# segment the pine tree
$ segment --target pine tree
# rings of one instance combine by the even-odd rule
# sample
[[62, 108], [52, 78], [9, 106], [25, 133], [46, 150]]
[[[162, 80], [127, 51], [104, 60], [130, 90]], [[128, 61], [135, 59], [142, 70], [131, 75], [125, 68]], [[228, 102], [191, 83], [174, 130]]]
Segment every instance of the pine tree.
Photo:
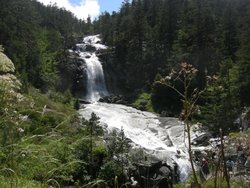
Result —
[[250, 103], [250, 94], [249, 96], [250, 90], [250, 73], [249, 75], [250, 69], [250, 45], [249, 47], [250, 39], [250, 3], [247, 1], [243, 1], [243, 4], [239, 7], [239, 11], [243, 12], [243, 16], [241, 20], [242, 20], [240, 27], [240, 47], [238, 51], [237, 52], [237, 57], [239, 60], [240, 77], [239, 78], [240, 86], [239, 88], [240, 92], [240, 96], [242, 105], [249, 105]]

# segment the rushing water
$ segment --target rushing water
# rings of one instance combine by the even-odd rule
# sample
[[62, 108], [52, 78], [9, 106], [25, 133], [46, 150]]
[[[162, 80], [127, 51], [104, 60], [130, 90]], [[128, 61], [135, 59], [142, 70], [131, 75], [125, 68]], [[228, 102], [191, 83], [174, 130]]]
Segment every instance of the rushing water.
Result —
[[76, 51], [79, 55], [85, 62], [86, 63], [87, 79], [87, 92], [85, 98], [86, 102], [87, 101], [93, 102], [96, 101], [101, 97], [108, 95], [108, 93], [105, 82], [103, 70], [101, 62], [97, 56], [97, 51], [102, 50], [108, 48], [104, 45], [99, 43], [101, 42], [99, 35], [95, 35], [93, 36], [88, 36], [84, 38], [82, 43], [75, 45], [77, 46], [77, 50]]
[[[188, 158], [188, 153], [183, 138], [184, 124], [175, 118], [161, 118], [152, 113], [140, 111], [128, 106], [115, 104], [111, 104], [96, 102], [100, 97], [108, 94], [105, 84], [104, 76], [101, 63], [95, 52], [101, 49], [106, 49], [106, 46], [100, 44], [100, 40], [99, 35], [84, 37], [83, 43], [77, 45], [79, 55], [85, 60], [87, 67], [87, 91], [86, 100], [92, 101], [94, 103], [86, 105], [79, 111], [82, 117], [89, 119], [93, 111], [98, 117], [99, 115], [101, 124], [110, 131], [113, 129], [119, 129], [123, 128], [126, 137], [130, 139], [134, 144], [136, 146], [144, 148], [149, 153], [153, 155], [159, 159], [167, 162], [171, 165], [175, 162], [179, 165], [181, 180], [185, 179], [190, 171], [190, 166]], [[86, 50], [90, 47], [94, 47], [95, 50]]]
[[190, 167], [188, 159], [188, 155], [186, 147], [183, 141], [183, 124], [175, 118], [162, 118], [162, 121], [160, 121], [158, 116], [152, 113], [140, 111], [128, 106], [116, 104], [109, 104], [105, 103], [95, 102], [96, 103], [89, 104], [84, 108], [80, 110], [80, 115], [86, 118], [90, 118], [92, 111], [99, 116], [101, 122], [104, 127], [107, 126], [107, 130], [117, 129], [121, 129], [122, 126], [127, 139], [128, 137], [135, 145], [144, 148], [148, 152], [161, 160], [166, 161], [171, 165], [174, 161], [179, 165], [181, 172], [181, 179], [185, 179], [187, 177], [187, 173], [190, 171]]

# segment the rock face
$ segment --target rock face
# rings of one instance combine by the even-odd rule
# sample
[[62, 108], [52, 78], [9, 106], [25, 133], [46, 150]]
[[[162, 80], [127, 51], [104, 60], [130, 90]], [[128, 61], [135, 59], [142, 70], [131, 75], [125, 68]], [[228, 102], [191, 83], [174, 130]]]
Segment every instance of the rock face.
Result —
[[69, 51], [67, 59], [67, 62], [64, 63], [63, 66], [59, 67], [61, 75], [61, 79], [60, 90], [64, 91], [69, 88], [70, 88], [74, 96], [81, 98], [80, 97], [84, 94], [82, 93], [86, 93], [86, 66], [85, 61], [78, 56], [78, 54], [76, 54], [72, 51]]
[[103, 69], [105, 73], [105, 77], [107, 88], [109, 92], [115, 95], [119, 94], [124, 93], [124, 83], [126, 83], [126, 76], [123, 71], [121, 71], [119, 66], [114, 62], [114, 54], [112, 50], [107, 50], [109, 51], [103, 52], [98, 54], [98, 56], [101, 60], [103, 63]]
[[75, 74], [73, 76], [73, 85], [72, 87], [74, 95], [79, 98], [84, 94], [82, 93], [86, 93], [87, 81], [86, 64], [84, 60], [80, 58], [76, 58], [74, 59], [73, 60], [73, 64], [75, 64], [75, 68], [74, 70]]

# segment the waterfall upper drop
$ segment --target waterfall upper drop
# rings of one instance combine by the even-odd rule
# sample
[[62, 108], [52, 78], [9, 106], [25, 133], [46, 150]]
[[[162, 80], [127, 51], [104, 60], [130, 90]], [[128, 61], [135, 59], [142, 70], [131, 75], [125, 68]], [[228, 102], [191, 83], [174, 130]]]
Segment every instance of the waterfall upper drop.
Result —
[[104, 74], [101, 62], [98, 57], [97, 54], [98, 51], [107, 49], [107, 46], [106, 46], [102, 44], [101, 43], [100, 35], [96, 35], [92, 36], [88, 36], [83, 38], [83, 42], [78, 44], [76, 44], [76, 50], [75, 52], [79, 54], [80, 57], [84, 60], [86, 64], [87, 82], [86, 94], [84, 98], [86, 101], [95, 102], [93, 101], [98, 101], [100, 97], [107, 96], [108, 92], [106, 86]]

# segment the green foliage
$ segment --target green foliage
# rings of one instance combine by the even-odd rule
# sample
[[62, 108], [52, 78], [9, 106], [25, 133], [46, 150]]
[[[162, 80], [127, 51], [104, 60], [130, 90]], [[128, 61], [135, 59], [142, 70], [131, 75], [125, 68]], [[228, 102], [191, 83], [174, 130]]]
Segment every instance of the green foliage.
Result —
[[[152, 102], [154, 111], [167, 115], [176, 115], [180, 110], [181, 106], [176, 95], [161, 83], [159, 81], [159, 75], [166, 75], [181, 62], [186, 62], [194, 65], [198, 70], [197, 76], [193, 83], [193, 87], [204, 88], [206, 84], [206, 75], [219, 75], [221, 84], [227, 88], [227, 94], [220, 95], [223, 99], [214, 100], [218, 105], [211, 102], [206, 102], [205, 106], [210, 104], [218, 107], [217, 112], [220, 111], [220, 117], [228, 117], [226, 123], [228, 127], [232, 128], [232, 121], [235, 117], [235, 110], [240, 103], [241, 106], [248, 105], [249, 93], [249, 40], [249, 10], [250, 5], [248, 1], [210, 0], [200, 1], [192, 0], [184, 2], [180, 0], [152, 1], [143, 0], [141, 1], [124, 2], [119, 11], [113, 14], [105, 13], [100, 16], [98, 20], [94, 22], [94, 27], [98, 32], [103, 34], [104, 39], [107, 44], [113, 47], [113, 54], [112, 59], [106, 62], [107, 71], [111, 69], [117, 72], [119, 87], [123, 90], [131, 92], [135, 89], [143, 89], [147, 92], [152, 92]], [[204, 117], [209, 125], [210, 118], [204, 113]], [[203, 107], [204, 101], [199, 100], [198, 103]], [[214, 126], [217, 129], [220, 123]], [[209, 96], [205, 101], [210, 101]], [[231, 91], [228, 90], [229, 86]]]
[[116, 162], [112, 160], [111, 160], [107, 162], [101, 167], [99, 174], [99, 177], [103, 179], [108, 180], [107, 183], [112, 187], [114, 187], [114, 180], [116, 176], [120, 176], [121, 177], [123, 173], [122, 172], [122, 167]]
[[47, 188], [47, 185], [43, 184], [40, 183], [35, 181], [22, 178], [14, 178], [13, 180], [2, 176], [0, 176], [0, 187], [3, 188], [9, 188], [12, 182], [13, 187], [28, 188], [35, 188], [33, 187], [40, 188]]
[[130, 163], [129, 162], [131, 158], [129, 158], [130, 140], [129, 140], [125, 137], [123, 129], [121, 127], [121, 131], [113, 130], [105, 139], [107, 150], [106, 152], [107, 156], [105, 162], [102, 166], [99, 172], [99, 178], [107, 180], [108, 187], [116, 187], [120, 183], [124, 183], [124, 171], [126, 168], [127, 170]]
[[[49, 91], [45, 94], [41, 94], [38, 90], [31, 87], [29, 90], [29, 92], [30, 93], [27, 95], [31, 97], [34, 104], [34, 107], [35, 111], [42, 112], [42, 111], [46, 104], [46, 108], [48, 109], [51, 109], [51, 111], [55, 111], [65, 113], [73, 113], [74, 111], [75, 110], [70, 107], [73, 107], [72, 99], [69, 99], [71, 98], [71, 94], [70, 96], [67, 94], [62, 94], [58, 92], [53, 91]], [[67, 106], [66, 108], [64, 107]]]
[[75, 110], [79, 110], [80, 108], [80, 103], [78, 98], [74, 100], [74, 108]]
[[[22, 111], [22, 116], [27, 115], [30, 120], [24, 124], [19, 128], [5, 121], [3, 125], [7, 125], [9, 128], [1, 127], [4, 132], [7, 136], [8, 140], [6, 140], [1, 151], [3, 155], [1, 159], [5, 163], [2, 163], [1, 168], [9, 168], [15, 172], [16, 176], [26, 178], [30, 180], [32, 179], [45, 183], [50, 179], [54, 179], [61, 184], [65, 182], [72, 182], [72, 175], [76, 168], [83, 163], [72, 156], [72, 149], [67, 143], [66, 137], [61, 135], [62, 126], [57, 126], [63, 122], [68, 126], [65, 121], [65, 116], [60, 114], [58, 117], [55, 113], [44, 114], [30, 110], [31, 111]], [[11, 144], [9, 149], [6, 144]], [[17, 131], [20, 129], [20, 132]]]
[[[33, 107], [23, 105], [15, 104], [15, 110], [23, 116], [28, 116], [27, 120], [21, 124], [21, 132], [16, 131], [16, 124], [7, 124], [6, 117], [3, 117], [5, 121], [1, 122], [1, 127], [0, 134], [6, 134], [6, 137], [0, 137], [4, 139], [8, 138], [0, 148], [0, 159], [1, 163], [0, 168], [0, 177], [4, 180], [0, 184], [4, 188], [12, 182], [16, 185], [30, 187], [34, 186], [39, 187], [70, 185], [97, 185], [102, 186], [106, 185], [107, 179], [101, 180], [97, 179], [101, 168], [106, 162], [104, 162], [107, 156], [106, 149], [99, 135], [102, 135], [102, 130], [98, 125], [98, 117], [93, 113], [89, 121], [85, 121], [81, 124], [71, 105], [63, 104], [55, 99], [51, 100], [50, 94], [45, 95], [40, 93], [34, 89], [30, 89], [28, 97], [34, 96], [34, 101], [30, 99]], [[92, 143], [90, 137], [90, 127], [92, 127]], [[92, 174], [90, 168], [94, 172]], [[25, 104], [30, 106], [30, 103]], [[94, 178], [91, 181], [90, 177]]]
[[142, 92], [142, 93], [138, 95], [134, 102], [133, 101], [132, 106], [138, 109], [152, 112], [154, 111], [153, 108], [152, 104], [151, 103], [151, 95], [148, 93]]
[[201, 121], [210, 126], [211, 130], [218, 132], [219, 128], [221, 128], [225, 131], [236, 130], [237, 128], [233, 123], [234, 121], [240, 113], [240, 108], [239, 110], [240, 105], [239, 90], [238, 85], [239, 71], [238, 66], [233, 64], [230, 58], [221, 64], [220, 72], [218, 77], [214, 76], [214, 80], [205, 93], [203, 98], [204, 102], [200, 109], [201, 111]]
[[177, 184], [176, 185], [175, 183], [174, 188], [182, 188], [186, 186], [180, 183]]
[[152, 96], [151, 98], [154, 111], [155, 111], [165, 116], [174, 116], [180, 112], [181, 110], [181, 102], [180, 102], [178, 97], [174, 91], [168, 87], [167, 88], [166, 84], [161, 81], [161, 78], [160, 80], [156, 80], [153, 82], [152, 89]]
[[[249, 187], [250, 183], [248, 182], [242, 182], [242, 180], [238, 179], [239, 180], [232, 179], [234, 180], [230, 180], [230, 183], [231, 187], [235, 188], [241, 186], [239, 187], [245, 188]], [[202, 187], [207, 188], [214, 188], [214, 179], [212, 178], [210, 179], [203, 184]], [[227, 183], [225, 179], [221, 178], [218, 180], [219, 184], [218, 186], [221, 187], [227, 187]]]
[[93, 181], [88, 183], [89, 184], [87, 184], [82, 187], [88, 187], [86, 188], [90, 187], [93, 188], [91, 187], [104, 188], [107, 186], [107, 185], [105, 180], [97, 179]]
[[100, 123], [99, 120], [100, 119], [96, 114], [92, 112], [91, 114], [91, 118], [89, 120], [87, 124], [87, 129], [86, 129], [88, 134], [90, 134], [92, 136], [97, 135], [101, 135], [103, 134], [103, 130], [101, 126], [98, 124]]
[[129, 157], [130, 161], [133, 161], [135, 163], [141, 163], [145, 162], [148, 157], [148, 153], [147, 155], [146, 152], [141, 148], [137, 149], [135, 148], [129, 152]]
[[[186, 61], [198, 67], [198, 76], [192, 84], [191, 89], [197, 87], [202, 90], [206, 84], [206, 75], [218, 75], [218, 79], [214, 81], [203, 98], [197, 101], [200, 107], [201, 114], [198, 118], [214, 130], [221, 128], [226, 130], [235, 128], [233, 122], [239, 113], [242, 106], [249, 105], [249, 91], [250, 85], [249, 72], [250, 58], [249, 38], [250, 1], [212, 0], [199, 1], [195, 0], [184, 1], [180, 0], [154, 0], [124, 1], [119, 12], [104, 13], [92, 23], [89, 17], [86, 22], [76, 19], [70, 12], [52, 5], [46, 7], [36, 1], [28, 0], [0, 0], [1, 5], [0, 14], [0, 52], [4, 48], [6, 53], [15, 64], [18, 77], [22, 79], [22, 86], [15, 76], [8, 73], [14, 73], [13, 63], [1, 53], [0, 74], [0, 136], [1, 140], [0, 159], [1, 176], [0, 187], [6, 186], [9, 182], [18, 180], [28, 186], [39, 187], [49, 183], [55, 186], [59, 183], [65, 185], [84, 184], [107, 183], [113, 185], [115, 176], [121, 175], [121, 162], [126, 156], [128, 142], [123, 136], [116, 133], [112, 133], [106, 150], [99, 137], [103, 133], [98, 125], [98, 118], [94, 117], [81, 125], [74, 109], [72, 97], [66, 87], [64, 95], [56, 92], [59, 87], [63, 72], [67, 65], [66, 50], [72, 47], [78, 37], [86, 33], [96, 32], [101, 33], [106, 44], [110, 46], [108, 53], [112, 54], [104, 64], [107, 71], [112, 70], [121, 91], [132, 92], [136, 89], [140, 89], [146, 92], [137, 96], [134, 105], [145, 110], [153, 110], [164, 115], [177, 115], [181, 108], [181, 104], [176, 94], [162, 82], [161, 75], [166, 76], [179, 62]], [[103, 180], [98, 179], [91, 181], [90, 164], [96, 169], [96, 177], [101, 176]], [[33, 88], [29, 88], [30, 84], [40, 89], [47, 94], [42, 94]], [[25, 95], [20, 95], [20, 88], [26, 91]], [[177, 83], [176, 88], [183, 92], [182, 87]], [[92, 160], [88, 153], [93, 151]], [[186, 102], [183, 107], [191, 107]], [[41, 184], [36, 184], [35, 180], [40, 180]], [[114, 156], [118, 158], [117, 162], [113, 160]], [[75, 107], [79, 108], [77, 101]]]
[[45, 88], [42, 89], [47, 90], [47, 88], [55, 88], [56, 84], [59, 80], [58, 75], [58, 71], [56, 68], [57, 64], [57, 60], [56, 59], [59, 54], [59, 53], [62, 48], [62, 37], [58, 31], [44, 29], [38, 33], [37, 36], [37, 47], [39, 51], [40, 60], [40, 64], [41, 64], [39, 68], [40, 70], [40, 76]]
[[85, 23], [83, 20], [79, 20], [70, 12], [59, 8], [55, 5], [44, 6], [44, 5], [36, 1], [30, 0], [15, 0], [5, 1], [1, 0], [1, 7], [0, 14], [2, 19], [0, 21], [0, 42], [3, 46], [8, 56], [12, 59], [16, 66], [17, 72], [21, 75], [22, 82], [28, 81], [34, 86], [44, 90], [53, 89], [58, 85], [60, 76], [58, 65], [66, 60], [65, 54], [65, 50], [73, 46], [72, 38], [82, 36], [85, 30]]
[[69, 90], [67, 90], [63, 93], [58, 92], [50, 90], [47, 93], [48, 96], [52, 101], [65, 104], [70, 104], [74, 101], [72, 101], [73, 99], [72, 95]]
[[[8, 185], [14, 184], [18, 186], [37, 187], [45, 185], [72, 183], [74, 182], [73, 175], [75, 172], [84, 162], [77, 159], [73, 154], [73, 148], [69, 143], [75, 140], [68, 140], [70, 134], [71, 134], [77, 130], [71, 130], [70, 123], [77, 123], [76, 113], [71, 105], [67, 105], [53, 101], [50, 99], [49, 95], [43, 95], [33, 88], [30, 89], [29, 94], [23, 95], [17, 92], [17, 89], [14, 84], [10, 82], [5, 82], [6, 86], [1, 85], [0, 99], [2, 104], [0, 114], [1, 118], [0, 125], [1, 144], [0, 151], [0, 158], [1, 162], [0, 167], [0, 175], [4, 182], [1, 181], [1, 187], [5, 187]], [[42, 183], [41, 184], [34, 181], [35, 180]]]
[[[242, 182], [241, 180], [230, 180], [230, 184], [232, 188], [235, 188], [241, 186], [242, 188], [246, 188], [249, 187], [250, 184], [246, 182]], [[206, 182], [202, 184], [202, 188], [214, 188], [214, 178], [211, 178], [206, 181]], [[218, 181], [220, 185], [219, 186], [220, 188], [224, 188], [224, 187], [226, 188], [227, 186], [226, 180], [221, 178], [221, 179], [218, 180]], [[182, 184], [184, 183], [181, 183], [174, 185], [174, 188], [182, 188], [186, 187], [188, 183]]]
[[106, 143], [107, 147], [107, 154], [109, 159], [111, 159], [115, 156], [116, 156], [118, 161], [122, 161], [124, 156], [122, 155], [127, 155], [130, 147], [130, 142], [124, 135], [124, 133], [122, 129], [119, 133], [117, 130], [113, 130], [109, 135], [107, 138], [105, 138]]

